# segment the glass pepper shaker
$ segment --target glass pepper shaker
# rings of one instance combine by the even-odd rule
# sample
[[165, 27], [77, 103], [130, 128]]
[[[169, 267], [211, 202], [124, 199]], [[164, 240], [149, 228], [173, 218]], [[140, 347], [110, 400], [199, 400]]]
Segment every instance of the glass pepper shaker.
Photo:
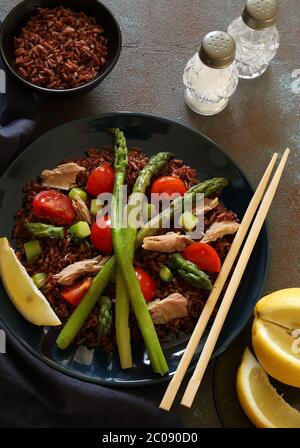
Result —
[[204, 115], [213, 115], [219, 113], [226, 107], [238, 84], [238, 72], [235, 61], [235, 43], [233, 38], [225, 32], [221, 31], [215, 31], [208, 33], [203, 39], [199, 51], [190, 59], [185, 68], [183, 76], [183, 82], [185, 86], [185, 99], [186, 103], [194, 112]]
[[228, 33], [236, 40], [236, 59], [240, 77], [249, 79], [258, 77], [265, 72], [270, 62], [274, 57], [279, 46], [279, 34], [276, 25], [278, 17], [278, 5], [276, 0], [247, 0], [242, 16], [234, 20], [228, 27]]

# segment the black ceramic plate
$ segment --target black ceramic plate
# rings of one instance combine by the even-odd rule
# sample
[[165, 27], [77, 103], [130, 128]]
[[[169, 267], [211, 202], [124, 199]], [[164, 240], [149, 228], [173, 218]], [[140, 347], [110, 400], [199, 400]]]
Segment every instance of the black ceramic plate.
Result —
[[[21, 206], [22, 189], [26, 182], [40, 174], [43, 169], [54, 167], [64, 159], [83, 154], [88, 147], [101, 147], [112, 140], [104, 130], [109, 127], [120, 127], [125, 133], [129, 146], [137, 146], [150, 155], [159, 151], [172, 151], [176, 156], [197, 169], [200, 179], [219, 176], [225, 177], [230, 180], [230, 187], [225, 190], [223, 197], [226, 206], [236, 212], [242, 218], [253, 192], [246, 178], [233, 161], [211, 141], [193, 129], [163, 118], [140, 114], [128, 113], [116, 113], [80, 119], [63, 125], [49, 132], [38, 139], [12, 163], [0, 180], [0, 235], [11, 236], [14, 212]], [[13, 307], [1, 284], [0, 291], [0, 317], [5, 325], [26, 348], [41, 360], [64, 373], [88, 381], [118, 386], [135, 386], [153, 383], [163, 380], [158, 375], [153, 374], [143, 345], [136, 345], [133, 350], [134, 356], [134, 369], [122, 370], [119, 365], [117, 352], [108, 355], [98, 350], [90, 351], [72, 346], [67, 351], [62, 351], [57, 348], [55, 342], [57, 331], [53, 329], [46, 331], [27, 322]], [[265, 227], [259, 237], [252, 256], [218, 341], [214, 356], [222, 352], [239, 333], [245, 324], [257, 300], [262, 293], [268, 266], [268, 239]], [[168, 378], [174, 373], [187, 343], [188, 335], [163, 345], [170, 370]], [[203, 340], [198, 349], [198, 355], [203, 345]]]

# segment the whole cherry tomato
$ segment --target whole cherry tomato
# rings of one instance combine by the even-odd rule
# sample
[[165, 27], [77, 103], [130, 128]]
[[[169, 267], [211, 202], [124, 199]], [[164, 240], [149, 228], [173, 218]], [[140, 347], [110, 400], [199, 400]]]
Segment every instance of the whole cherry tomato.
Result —
[[75, 211], [72, 205], [71, 201], [67, 196], [60, 192], [56, 190], [46, 190], [42, 191], [35, 196], [32, 204], [34, 212], [37, 216], [46, 220], [54, 224], [61, 225], [71, 225], [75, 218]]
[[151, 193], [155, 193], [160, 194], [165, 193], [169, 195], [170, 196], [175, 193], [180, 194], [181, 196], [185, 194], [187, 190], [187, 189], [184, 183], [181, 179], [171, 176], [164, 176], [155, 180], [151, 188]]
[[89, 194], [96, 197], [102, 193], [110, 193], [113, 191], [114, 183], [114, 176], [115, 174], [113, 169], [108, 162], [104, 162], [98, 167], [93, 170], [90, 175], [87, 182], [86, 188]]

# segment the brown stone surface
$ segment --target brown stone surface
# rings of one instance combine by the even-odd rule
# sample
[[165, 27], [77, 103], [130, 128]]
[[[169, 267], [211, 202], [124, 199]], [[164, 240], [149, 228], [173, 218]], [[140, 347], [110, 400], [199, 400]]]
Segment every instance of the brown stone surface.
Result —
[[[137, 111], [158, 114], [191, 125], [218, 143], [234, 159], [247, 175], [254, 187], [258, 182], [274, 150], [282, 152], [288, 145], [292, 151], [283, 179], [268, 218], [272, 249], [272, 260], [266, 291], [299, 285], [300, 245], [298, 236], [300, 215], [300, 134], [299, 130], [300, 102], [300, 82], [298, 82], [299, 94], [292, 92], [292, 72], [298, 69], [300, 78], [300, 0], [280, 0], [280, 19], [279, 26], [281, 45], [276, 57], [269, 69], [262, 77], [252, 81], [242, 80], [227, 109], [217, 116], [208, 118], [197, 116], [184, 105], [182, 75], [186, 62], [197, 49], [201, 38], [206, 32], [216, 29], [226, 30], [228, 24], [241, 12], [245, 0], [190, 0], [186, 2], [179, 0], [104, 0], [119, 19], [123, 35], [123, 48], [119, 62], [111, 74], [92, 92], [84, 96], [65, 99], [63, 104], [56, 99], [46, 99], [41, 102], [41, 112], [37, 135], [62, 123], [80, 117], [108, 111]], [[183, 415], [186, 424], [203, 426], [218, 425], [211, 411], [195, 418], [195, 411], [181, 411], [176, 411]], [[18, 1], [15, 0], [0, 0], [0, 15], [4, 16]], [[205, 404], [209, 408], [210, 399], [204, 388], [200, 400], [207, 396]]]

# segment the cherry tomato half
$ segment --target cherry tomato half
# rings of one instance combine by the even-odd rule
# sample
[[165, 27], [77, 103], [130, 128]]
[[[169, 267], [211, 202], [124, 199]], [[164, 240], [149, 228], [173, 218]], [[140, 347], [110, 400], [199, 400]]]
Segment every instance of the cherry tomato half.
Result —
[[78, 305], [78, 304], [82, 299], [90, 287], [92, 282], [92, 278], [85, 278], [84, 280], [73, 285], [69, 287], [64, 288], [61, 292], [62, 297], [67, 301], [73, 305]]
[[112, 253], [113, 251], [112, 233], [111, 228], [111, 221], [108, 215], [105, 215], [97, 220], [97, 222], [93, 223], [91, 229], [91, 235], [90, 239], [95, 248], [101, 252], [108, 255]]
[[113, 191], [114, 183], [114, 171], [108, 162], [104, 162], [98, 167], [93, 170], [90, 175], [87, 182], [86, 188], [89, 194], [95, 197], [102, 193], [110, 193]]
[[145, 272], [142, 268], [138, 267], [135, 267], [135, 271], [137, 278], [138, 278], [141, 289], [146, 302], [150, 301], [155, 297], [156, 293], [156, 285], [154, 281], [147, 272]]
[[160, 194], [165, 193], [169, 195], [170, 196], [175, 193], [182, 195], [186, 193], [187, 189], [184, 183], [181, 179], [171, 176], [164, 176], [155, 180], [151, 188], [151, 193], [155, 193]]
[[219, 256], [215, 249], [208, 244], [199, 242], [196, 242], [187, 247], [182, 253], [183, 257], [188, 260], [194, 263], [201, 269], [205, 271], [218, 273], [221, 268], [221, 261]]
[[58, 191], [54, 190], [45, 190], [37, 194], [34, 198], [32, 204], [34, 212], [37, 216], [46, 220], [54, 224], [61, 225], [70, 225], [74, 221], [75, 215], [75, 211], [73, 207], [70, 199], [62, 193]]

